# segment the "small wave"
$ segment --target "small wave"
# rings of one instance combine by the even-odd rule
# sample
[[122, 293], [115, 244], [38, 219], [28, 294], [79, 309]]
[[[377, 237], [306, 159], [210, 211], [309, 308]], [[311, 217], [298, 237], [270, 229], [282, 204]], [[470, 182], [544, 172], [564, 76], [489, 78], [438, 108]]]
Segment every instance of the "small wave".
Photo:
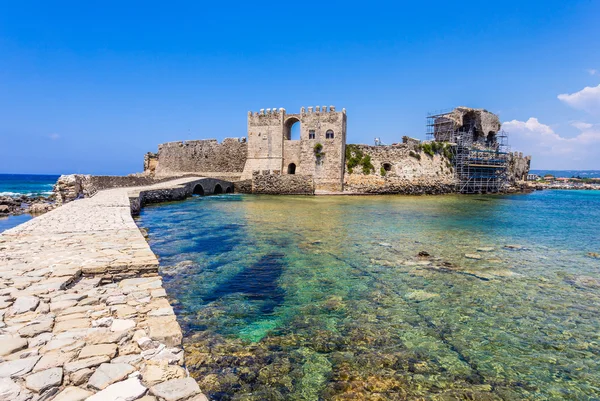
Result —
[[52, 194], [54, 192], [50, 191], [30, 192], [13, 192], [8, 191], [4, 192], [0, 192], [0, 196], [8, 196], [12, 197], [27, 196], [29, 197], [34, 196], [47, 196]]

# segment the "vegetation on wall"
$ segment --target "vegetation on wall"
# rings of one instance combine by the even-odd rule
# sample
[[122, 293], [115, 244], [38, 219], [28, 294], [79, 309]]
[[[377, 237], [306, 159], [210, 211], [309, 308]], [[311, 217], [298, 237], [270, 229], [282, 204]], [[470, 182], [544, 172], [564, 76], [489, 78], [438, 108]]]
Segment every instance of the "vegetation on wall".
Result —
[[432, 157], [436, 154], [442, 155], [449, 160], [453, 160], [453, 155], [450, 143], [441, 142], [431, 141], [433, 142], [423, 143], [418, 146], [418, 149], [423, 152]]
[[380, 168], [380, 175], [384, 177], [386, 176], [387, 172], [383, 166], [381, 167]]
[[346, 164], [348, 173], [352, 174], [356, 166], [361, 166], [363, 174], [367, 175], [376, 170], [371, 162], [371, 157], [368, 155], [364, 155], [364, 153], [359, 149], [357, 145], [352, 144], [346, 145], [345, 154], [346, 160]]
[[409, 153], [409, 157], [410, 156], [417, 159], [417, 160], [421, 160], [421, 155], [411, 150]]
[[318, 162], [319, 160], [320, 162], [321, 158], [326, 154], [323, 152], [322, 153], [323, 145], [320, 143], [316, 143], [314, 146], [314, 152]]

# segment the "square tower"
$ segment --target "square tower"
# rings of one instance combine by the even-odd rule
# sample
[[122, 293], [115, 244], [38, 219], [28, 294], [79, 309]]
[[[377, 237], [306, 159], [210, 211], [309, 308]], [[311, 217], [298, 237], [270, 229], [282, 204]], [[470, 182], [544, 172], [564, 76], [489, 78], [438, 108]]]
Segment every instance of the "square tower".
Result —
[[[263, 171], [267, 170], [284, 174], [296, 174], [313, 176], [316, 190], [341, 191], [343, 187], [343, 182], [345, 159], [346, 131], [346, 113], [344, 108], [340, 113], [336, 111], [334, 106], [301, 108], [300, 114], [287, 114], [285, 109], [263, 109], [256, 113], [248, 112], [248, 157], [241, 179], [251, 179], [253, 170]], [[300, 140], [291, 140], [291, 126], [298, 122], [300, 123]]]

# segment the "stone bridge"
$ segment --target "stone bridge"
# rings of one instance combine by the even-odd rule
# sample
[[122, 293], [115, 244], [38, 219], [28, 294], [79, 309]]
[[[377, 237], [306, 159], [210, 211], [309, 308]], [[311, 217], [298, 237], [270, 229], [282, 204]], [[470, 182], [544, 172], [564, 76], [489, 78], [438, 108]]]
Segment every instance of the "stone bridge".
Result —
[[158, 273], [159, 262], [132, 218], [144, 204], [182, 199], [195, 193], [205, 195], [233, 192], [233, 183], [211, 178], [189, 177], [144, 187], [106, 189], [99, 191], [93, 197], [76, 200], [0, 234], [0, 399], [65, 401], [70, 400], [108, 401], [142, 399], [160, 401], [207, 401], [197, 384], [184, 367], [184, 352], [182, 346], [182, 333]]
[[[230, 182], [214, 178], [205, 178], [189, 177], [157, 185], [144, 188], [134, 188], [129, 191], [129, 196], [132, 214], [137, 215], [145, 204], [182, 200], [193, 195], [201, 195], [201, 196], [233, 193], [234, 189], [234, 184]], [[163, 184], [167, 184], [166, 188]]]

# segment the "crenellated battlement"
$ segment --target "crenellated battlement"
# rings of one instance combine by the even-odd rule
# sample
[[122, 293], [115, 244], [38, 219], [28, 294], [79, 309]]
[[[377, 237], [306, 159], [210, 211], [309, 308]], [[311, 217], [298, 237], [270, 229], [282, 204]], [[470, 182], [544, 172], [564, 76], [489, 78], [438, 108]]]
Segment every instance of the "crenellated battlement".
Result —
[[[299, 115], [311, 114], [336, 113], [336, 107], [332, 105], [329, 106], [317, 106], [301, 107]], [[265, 109], [260, 109], [258, 112], [248, 111], [248, 117], [271, 116], [278, 116], [286, 114], [286, 108], [267, 108]], [[342, 108], [342, 113], [346, 114], [346, 109]]]

